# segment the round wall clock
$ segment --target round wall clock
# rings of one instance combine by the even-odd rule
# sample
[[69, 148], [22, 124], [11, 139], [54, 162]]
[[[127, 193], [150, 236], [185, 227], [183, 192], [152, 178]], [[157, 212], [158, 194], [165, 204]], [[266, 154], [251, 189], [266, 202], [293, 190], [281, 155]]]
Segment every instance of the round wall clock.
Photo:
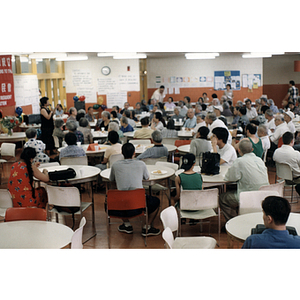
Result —
[[102, 66], [101, 72], [102, 74], [107, 76], [108, 75], [110, 74], [111, 70], [108, 66], [104, 66], [103, 68]]

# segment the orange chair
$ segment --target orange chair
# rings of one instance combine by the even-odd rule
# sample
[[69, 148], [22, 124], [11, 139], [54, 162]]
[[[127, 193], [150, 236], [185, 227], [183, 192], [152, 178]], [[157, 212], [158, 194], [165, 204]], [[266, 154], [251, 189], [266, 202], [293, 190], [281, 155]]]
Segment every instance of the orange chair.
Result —
[[[145, 216], [146, 220], [146, 228], [148, 227], [148, 216], [146, 202], [145, 189], [137, 189], [133, 190], [127, 190], [123, 191], [119, 190], [108, 190], [107, 195], [107, 200], [106, 198], [107, 204], [106, 210], [107, 218], [107, 228], [108, 246], [110, 249], [110, 233], [109, 228], [110, 222], [110, 218], [127, 219], [134, 218], [140, 216]], [[131, 217], [122, 217], [114, 212], [119, 211], [136, 210], [134, 209], [142, 209], [142, 212], [138, 214]], [[147, 247], [147, 228], [146, 230], [145, 245]]]
[[283, 141], [281, 136], [278, 141], [278, 148], [279, 148], [283, 145]]
[[[175, 140], [175, 146], [177, 147], [190, 144], [191, 142], [191, 140]], [[179, 163], [180, 159], [179, 151], [177, 150], [176, 149], [174, 157], [174, 161], [175, 163]]]
[[46, 221], [47, 217], [47, 213], [45, 209], [32, 207], [10, 207], [12, 208], [7, 208], [5, 216], [5, 222], [16, 221], [31, 220], [35, 220]]

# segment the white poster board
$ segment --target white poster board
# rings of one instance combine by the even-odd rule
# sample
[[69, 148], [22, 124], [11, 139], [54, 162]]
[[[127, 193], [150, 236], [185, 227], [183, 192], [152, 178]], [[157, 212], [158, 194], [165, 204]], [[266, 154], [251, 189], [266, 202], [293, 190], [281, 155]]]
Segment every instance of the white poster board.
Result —
[[40, 113], [39, 100], [39, 95], [38, 80], [36, 75], [14, 75], [14, 88], [16, 107], [20, 106], [31, 105], [32, 105], [32, 114], [36, 114]]
[[123, 107], [125, 102], [127, 102], [127, 92], [125, 91], [120, 91], [122, 92], [115, 91], [117, 92], [111, 92], [107, 93], [106, 102], [107, 100], [107, 107], [111, 108], [112, 107], [116, 105], [120, 107]]

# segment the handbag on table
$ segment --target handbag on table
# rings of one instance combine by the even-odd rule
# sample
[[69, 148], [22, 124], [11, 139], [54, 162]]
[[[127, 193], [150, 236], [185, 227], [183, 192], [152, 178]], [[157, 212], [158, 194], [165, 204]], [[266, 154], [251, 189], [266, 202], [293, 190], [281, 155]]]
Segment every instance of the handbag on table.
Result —
[[216, 153], [208, 152], [204, 152], [206, 153], [203, 153], [202, 157], [201, 174], [210, 175], [216, 175], [220, 173], [220, 154]]

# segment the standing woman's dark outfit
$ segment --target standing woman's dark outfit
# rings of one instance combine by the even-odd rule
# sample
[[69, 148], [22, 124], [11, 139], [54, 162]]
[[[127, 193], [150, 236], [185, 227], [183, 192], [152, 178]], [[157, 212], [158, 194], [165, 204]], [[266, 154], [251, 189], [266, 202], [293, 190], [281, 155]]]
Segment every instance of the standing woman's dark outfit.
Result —
[[[49, 150], [52, 152], [55, 147], [54, 144], [54, 140], [52, 135], [53, 133], [54, 128], [53, 115], [50, 110], [42, 104], [44, 102], [41, 102], [41, 110], [46, 110], [46, 111], [48, 115], [51, 113], [51, 116], [49, 120], [47, 119], [41, 114], [41, 130], [42, 134], [41, 135], [41, 139], [46, 146], [45, 150]], [[41, 100], [44, 98], [46, 98], [47, 97], [43, 97]]]

